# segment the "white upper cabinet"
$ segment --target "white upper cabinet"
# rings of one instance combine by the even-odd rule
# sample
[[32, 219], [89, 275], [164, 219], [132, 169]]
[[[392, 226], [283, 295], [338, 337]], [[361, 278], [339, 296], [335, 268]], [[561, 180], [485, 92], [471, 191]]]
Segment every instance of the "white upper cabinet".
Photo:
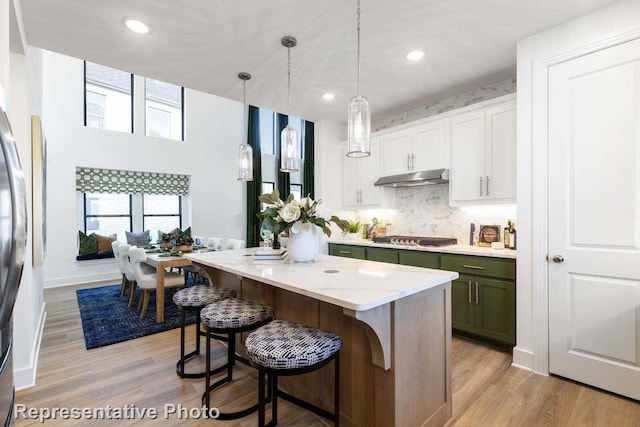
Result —
[[516, 102], [510, 96], [508, 101], [494, 103], [490, 106], [456, 116], [451, 118], [451, 162], [450, 205], [456, 205], [499, 203], [514, 203], [516, 198]]
[[343, 165], [344, 173], [344, 180], [343, 184], [344, 194], [344, 207], [349, 208], [359, 207], [366, 208], [372, 208], [379, 207], [392, 208], [395, 204], [395, 191], [388, 189], [374, 186], [375, 181], [382, 175], [382, 148], [381, 137], [371, 137], [371, 155], [367, 157], [357, 158], [351, 158], [346, 156], [346, 147], [344, 150]]
[[469, 201], [482, 199], [485, 195], [485, 112], [481, 110], [472, 112], [451, 119], [451, 160], [452, 166], [450, 174], [450, 188], [451, 200], [460, 201]]
[[447, 122], [443, 120], [434, 120], [414, 126], [387, 133], [383, 136], [383, 176], [393, 175], [416, 171], [445, 168], [449, 168], [449, 151], [447, 137]]

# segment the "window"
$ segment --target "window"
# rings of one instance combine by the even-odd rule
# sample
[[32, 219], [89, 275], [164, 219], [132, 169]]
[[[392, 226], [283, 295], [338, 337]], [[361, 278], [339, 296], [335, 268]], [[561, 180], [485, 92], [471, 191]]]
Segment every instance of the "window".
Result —
[[95, 64], [85, 61], [85, 126], [125, 132], [133, 132], [132, 108], [133, 104], [133, 75], [126, 72]]
[[[261, 194], [268, 194], [273, 192], [275, 188], [275, 183], [273, 182], [264, 182], [263, 180], [262, 185], [262, 190]], [[261, 210], [264, 210], [267, 206], [263, 203], [261, 203]]]
[[175, 85], [151, 79], [145, 79], [146, 126], [146, 135], [177, 140], [184, 140], [183, 123], [184, 101], [183, 88]]
[[148, 195], [146, 194], [142, 196], [143, 200], [143, 230], [150, 230], [150, 236], [155, 240], [159, 230], [165, 232], [171, 231], [176, 228], [182, 228], [182, 221], [181, 196], [175, 195]]
[[119, 240], [126, 241], [124, 230], [132, 231], [131, 195], [121, 194], [110, 194], [84, 193], [84, 223], [85, 233], [89, 234], [94, 232], [101, 235], [109, 235], [116, 234]]
[[290, 184], [290, 190], [291, 192], [294, 196], [295, 200], [300, 200], [302, 196], [302, 185], [300, 184]]
[[260, 137], [261, 150], [263, 154], [275, 155], [275, 115], [273, 110], [263, 108], [259, 108]]
[[104, 124], [106, 100], [106, 96], [104, 94], [88, 91], [87, 90], [86, 95], [87, 100], [86, 105], [86, 114], [87, 126], [97, 128], [104, 128]]

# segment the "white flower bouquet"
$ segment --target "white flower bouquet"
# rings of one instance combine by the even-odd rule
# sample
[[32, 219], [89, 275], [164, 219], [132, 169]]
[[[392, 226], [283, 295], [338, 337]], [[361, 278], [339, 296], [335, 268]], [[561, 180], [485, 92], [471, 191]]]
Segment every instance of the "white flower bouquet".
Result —
[[327, 236], [331, 236], [331, 230], [329, 227], [329, 221], [317, 215], [317, 208], [321, 201], [315, 201], [309, 197], [301, 198], [300, 201], [295, 200], [293, 194], [290, 194], [285, 201], [281, 200], [279, 192], [276, 188], [273, 192], [261, 195], [258, 199], [267, 206], [258, 216], [262, 221], [262, 227], [271, 231], [276, 235], [288, 231], [295, 234], [308, 229], [313, 225], [320, 227]]

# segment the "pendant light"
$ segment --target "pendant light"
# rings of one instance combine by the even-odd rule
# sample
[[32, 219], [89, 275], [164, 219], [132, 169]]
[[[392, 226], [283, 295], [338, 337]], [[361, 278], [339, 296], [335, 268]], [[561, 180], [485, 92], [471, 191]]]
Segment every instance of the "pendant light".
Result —
[[360, 95], [360, 0], [357, 0], [357, 95], [352, 98], [348, 106], [348, 144], [347, 157], [365, 157], [370, 155], [370, 133], [371, 129], [370, 106], [368, 100], [364, 97]]
[[[299, 160], [301, 156], [301, 146], [298, 131], [289, 124], [281, 132], [281, 147], [280, 155], [281, 159], [280, 172], [297, 172], [299, 169]], [[291, 48], [297, 46], [297, 40], [291, 36], [286, 36], [281, 39], [281, 44], [287, 48], [288, 68], [288, 102], [290, 105], [291, 83]]]
[[247, 113], [246, 90], [246, 82], [251, 79], [251, 74], [244, 72], [238, 73], [238, 78], [243, 81], [243, 141], [239, 147], [238, 170], [238, 181], [253, 181], [253, 148], [248, 144], [245, 136], [248, 131], [247, 126], [247, 121], [246, 117]]

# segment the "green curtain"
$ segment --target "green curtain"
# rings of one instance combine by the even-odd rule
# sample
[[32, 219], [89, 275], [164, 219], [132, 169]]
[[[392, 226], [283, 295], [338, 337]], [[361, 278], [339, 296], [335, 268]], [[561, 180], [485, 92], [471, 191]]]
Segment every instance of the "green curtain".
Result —
[[260, 221], [257, 215], [260, 211], [261, 205], [258, 198], [261, 194], [262, 178], [260, 134], [259, 111], [259, 107], [249, 106], [248, 123], [248, 144], [253, 148], [253, 181], [247, 181], [247, 220], [246, 241], [247, 247], [252, 247], [259, 246], [260, 240]]
[[285, 200], [290, 193], [290, 173], [279, 171], [281, 159], [281, 152], [280, 148], [281, 144], [281, 133], [288, 123], [288, 116], [283, 114], [277, 113], [276, 118], [276, 134], [275, 139], [277, 156], [276, 157], [278, 171], [277, 180], [277, 187], [282, 199]]
[[309, 121], [303, 121], [304, 125], [304, 157], [303, 186], [303, 192], [302, 197], [306, 197], [308, 194], [313, 199], [315, 199], [314, 190], [314, 123]]

